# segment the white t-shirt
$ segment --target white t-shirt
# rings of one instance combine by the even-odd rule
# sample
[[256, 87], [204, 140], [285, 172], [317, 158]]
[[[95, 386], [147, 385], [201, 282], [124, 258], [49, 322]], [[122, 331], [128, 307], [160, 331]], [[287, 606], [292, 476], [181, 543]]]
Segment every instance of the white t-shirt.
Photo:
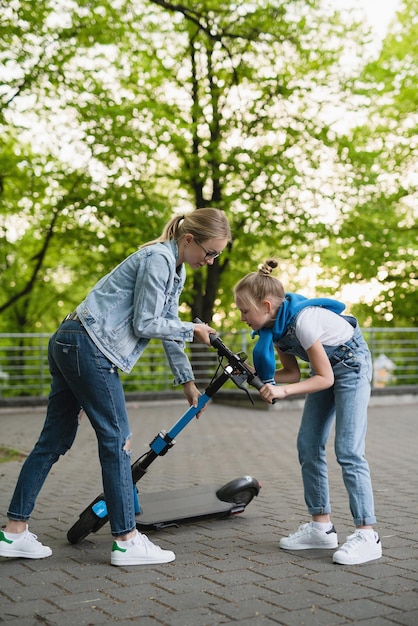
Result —
[[354, 333], [354, 329], [352, 325], [341, 316], [325, 308], [317, 306], [305, 307], [298, 315], [295, 332], [296, 336], [304, 350], [309, 349], [318, 339], [323, 345], [334, 346], [338, 346], [351, 339]]

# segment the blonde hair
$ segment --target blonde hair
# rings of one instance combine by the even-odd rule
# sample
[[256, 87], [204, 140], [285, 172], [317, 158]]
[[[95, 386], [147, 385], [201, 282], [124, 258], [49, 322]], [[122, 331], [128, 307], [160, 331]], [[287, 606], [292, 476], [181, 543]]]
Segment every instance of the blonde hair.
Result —
[[285, 292], [284, 287], [280, 280], [270, 274], [278, 265], [278, 261], [271, 257], [258, 267], [258, 271], [249, 273], [236, 284], [234, 288], [234, 295], [235, 299], [238, 297], [245, 303], [258, 309], [264, 300], [272, 298], [278, 309], [285, 300]]
[[186, 234], [192, 234], [197, 241], [202, 242], [211, 239], [226, 239], [230, 242], [232, 237], [229, 224], [224, 212], [222, 210], [214, 208], [201, 208], [186, 214], [173, 217], [166, 225], [158, 238], [152, 241], [142, 244], [141, 248], [147, 246], [157, 243], [173, 240], [179, 241]]

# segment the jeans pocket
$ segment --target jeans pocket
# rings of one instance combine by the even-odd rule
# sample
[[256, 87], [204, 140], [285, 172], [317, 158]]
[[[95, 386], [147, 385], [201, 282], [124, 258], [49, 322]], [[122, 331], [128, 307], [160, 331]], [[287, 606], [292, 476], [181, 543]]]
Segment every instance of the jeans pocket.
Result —
[[80, 377], [80, 371], [78, 346], [76, 345], [65, 343], [56, 340], [54, 347], [54, 358], [61, 372], [67, 381], [70, 382]]
[[350, 357], [346, 356], [348, 357], [340, 362], [341, 365], [346, 368], [353, 371], [357, 371], [357, 373], [360, 369], [360, 365], [359, 360], [354, 356]]

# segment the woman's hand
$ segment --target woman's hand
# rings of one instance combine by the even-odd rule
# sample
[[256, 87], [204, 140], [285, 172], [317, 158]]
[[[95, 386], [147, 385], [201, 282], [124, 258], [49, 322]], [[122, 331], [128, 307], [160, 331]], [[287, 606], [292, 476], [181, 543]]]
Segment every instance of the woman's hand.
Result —
[[195, 339], [201, 343], [205, 344], [209, 346], [211, 345], [209, 336], [212, 334], [215, 335], [217, 334], [215, 330], [208, 325], [203, 323], [199, 323], [194, 325], [194, 335]]
[[[183, 384], [183, 391], [185, 396], [188, 401], [190, 406], [197, 408], [199, 399], [202, 394], [196, 386], [193, 380]], [[203, 411], [204, 411], [206, 407], [203, 407], [196, 415], [197, 420]]]

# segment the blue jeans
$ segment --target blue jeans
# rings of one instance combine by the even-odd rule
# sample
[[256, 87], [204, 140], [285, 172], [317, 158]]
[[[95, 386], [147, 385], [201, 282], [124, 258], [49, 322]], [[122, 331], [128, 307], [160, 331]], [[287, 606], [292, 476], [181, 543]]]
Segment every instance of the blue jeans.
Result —
[[335, 421], [335, 452], [337, 461], [341, 467], [343, 479], [349, 498], [350, 509], [355, 526], [375, 524], [374, 501], [369, 468], [365, 455], [365, 442], [367, 426], [367, 409], [370, 396], [370, 385], [372, 370], [371, 355], [359, 329], [355, 333], [353, 339], [330, 358], [336, 380], [331, 388], [308, 395], [304, 407], [297, 443], [304, 488], [305, 501], [310, 515], [327, 514], [331, 512], [325, 447]]
[[48, 356], [52, 380], [45, 423], [37, 443], [22, 467], [7, 515], [12, 520], [27, 521], [32, 513], [36, 499], [52, 466], [72, 445], [76, 435], [80, 410], [84, 410], [95, 431], [97, 437], [103, 484], [112, 536], [127, 534], [135, 528], [134, 498], [129, 447], [130, 430], [123, 390], [117, 370], [95, 345], [78, 321], [64, 321], [49, 342]]

